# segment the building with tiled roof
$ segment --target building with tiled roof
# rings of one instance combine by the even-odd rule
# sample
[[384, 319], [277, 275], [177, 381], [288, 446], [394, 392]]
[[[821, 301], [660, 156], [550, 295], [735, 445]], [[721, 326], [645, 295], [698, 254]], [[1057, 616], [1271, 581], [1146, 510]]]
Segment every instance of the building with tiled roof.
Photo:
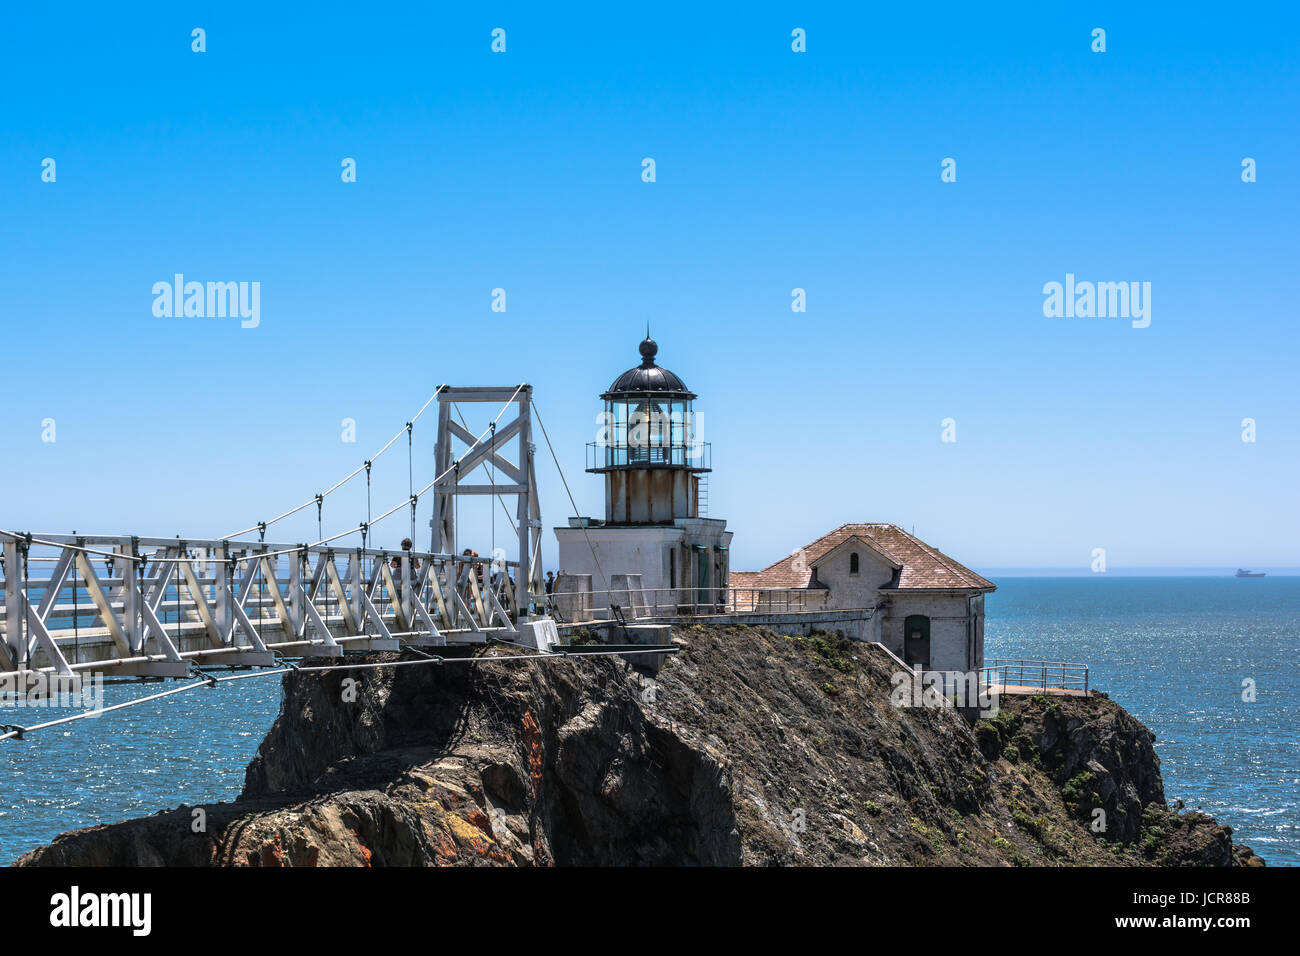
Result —
[[969, 671], [983, 666], [984, 596], [997, 588], [992, 582], [895, 525], [886, 523], [846, 523], [760, 571], [731, 573], [731, 587], [739, 589], [752, 588], [756, 609], [771, 601], [789, 601], [780, 591], [800, 592], [800, 604], [810, 609], [860, 609], [872, 611], [874, 637], [909, 664], [935, 670]]

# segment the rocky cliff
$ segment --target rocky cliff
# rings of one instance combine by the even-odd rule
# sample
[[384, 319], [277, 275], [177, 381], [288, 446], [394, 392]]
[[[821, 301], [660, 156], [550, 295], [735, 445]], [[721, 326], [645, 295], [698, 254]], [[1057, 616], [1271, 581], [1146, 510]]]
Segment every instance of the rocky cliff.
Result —
[[791, 637], [751, 627], [698, 626], [678, 629], [679, 650], [652, 679], [616, 657], [509, 661], [522, 652], [496, 646], [470, 660], [369, 670], [286, 674], [283, 710], [247, 771], [244, 794], [235, 803], [179, 808], [142, 819], [71, 832], [24, 856], [18, 865], [614, 865], [679, 864], [1258, 865], [1260, 861], [1211, 818], [1166, 807], [1152, 733], [1107, 698], [1004, 698], [1001, 714], [970, 728], [952, 708], [897, 708], [889, 702], [896, 662], [880, 648], [826, 635]]

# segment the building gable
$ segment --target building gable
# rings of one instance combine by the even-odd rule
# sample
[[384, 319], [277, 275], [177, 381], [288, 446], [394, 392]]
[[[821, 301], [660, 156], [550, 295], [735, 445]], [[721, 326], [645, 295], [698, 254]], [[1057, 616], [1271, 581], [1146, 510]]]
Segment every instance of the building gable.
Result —
[[[835, 582], [854, 580], [874, 589], [891, 586], [904, 565], [873, 541], [855, 534], [849, 536], [817, 558], [813, 563], [818, 581], [834, 589]], [[857, 559], [857, 571], [853, 570], [855, 555]]]
[[873, 550], [891, 559], [899, 565], [897, 580], [890, 583], [889, 589], [963, 590], [994, 591], [994, 584], [895, 525], [886, 523], [851, 523], [843, 525], [758, 572], [733, 572], [733, 582], [740, 586], [759, 588], [805, 588], [811, 585], [813, 569], [822, 558], [851, 538], [856, 536]]

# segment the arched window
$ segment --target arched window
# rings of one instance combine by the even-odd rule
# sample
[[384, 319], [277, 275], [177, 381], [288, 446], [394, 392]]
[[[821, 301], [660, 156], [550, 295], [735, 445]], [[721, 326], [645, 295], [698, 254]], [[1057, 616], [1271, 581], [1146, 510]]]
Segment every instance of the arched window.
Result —
[[855, 574], [859, 573], [859, 556], [856, 552], [850, 554], [849, 571], [851, 574]]

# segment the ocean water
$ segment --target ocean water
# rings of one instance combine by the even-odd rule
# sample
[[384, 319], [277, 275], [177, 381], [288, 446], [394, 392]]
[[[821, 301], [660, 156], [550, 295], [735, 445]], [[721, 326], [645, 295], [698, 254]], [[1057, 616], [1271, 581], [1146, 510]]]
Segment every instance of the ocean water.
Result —
[[[994, 578], [999, 590], [986, 599], [986, 656], [1078, 661], [1090, 664], [1092, 687], [1104, 691], [1154, 731], [1167, 797], [1208, 813], [1234, 829], [1234, 839], [1252, 847], [1270, 865], [1300, 865], [1300, 576], [1241, 579], [1230, 577], [1096, 577], [1075, 578]], [[1253, 681], [1255, 701], [1242, 700], [1246, 681]]]
[[[1104, 690], [1155, 732], [1168, 797], [1211, 813], [1273, 865], [1300, 865], [1300, 577], [1248, 579], [1194, 577], [997, 578], [999, 589], [987, 600], [986, 656], [1079, 661], [1090, 664], [1093, 687]], [[149, 814], [179, 805], [233, 799], [242, 787], [244, 770], [280, 708], [280, 677], [274, 676], [202, 688], [0, 744], [0, 862], [7, 862], [67, 830]], [[178, 686], [169, 684], [106, 686], [104, 702], [111, 704]], [[0, 712], [0, 722], [32, 725], [65, 713]], [[1256, 701], [1243, 701], [1243, 681], [1254, 681]]]
[[[278, 713], [281, 702], [281, 678], [277, 675], [199, 688], [119, 711], [36, 732], [21, 740], [0, 741], [0, 769], [4, 783], [0, 796], [0, 863], [5, 864], [67, 830], [147, 815], [183, 804], [233, 800], [241, 791], [246, 767]], [[105, 706], [158, 693], [188, 682], [170, 681], [161, 683], [105, 685]], [[72, 710], [3, 709], [0, 722], [30, 726], [77, 712]]]

